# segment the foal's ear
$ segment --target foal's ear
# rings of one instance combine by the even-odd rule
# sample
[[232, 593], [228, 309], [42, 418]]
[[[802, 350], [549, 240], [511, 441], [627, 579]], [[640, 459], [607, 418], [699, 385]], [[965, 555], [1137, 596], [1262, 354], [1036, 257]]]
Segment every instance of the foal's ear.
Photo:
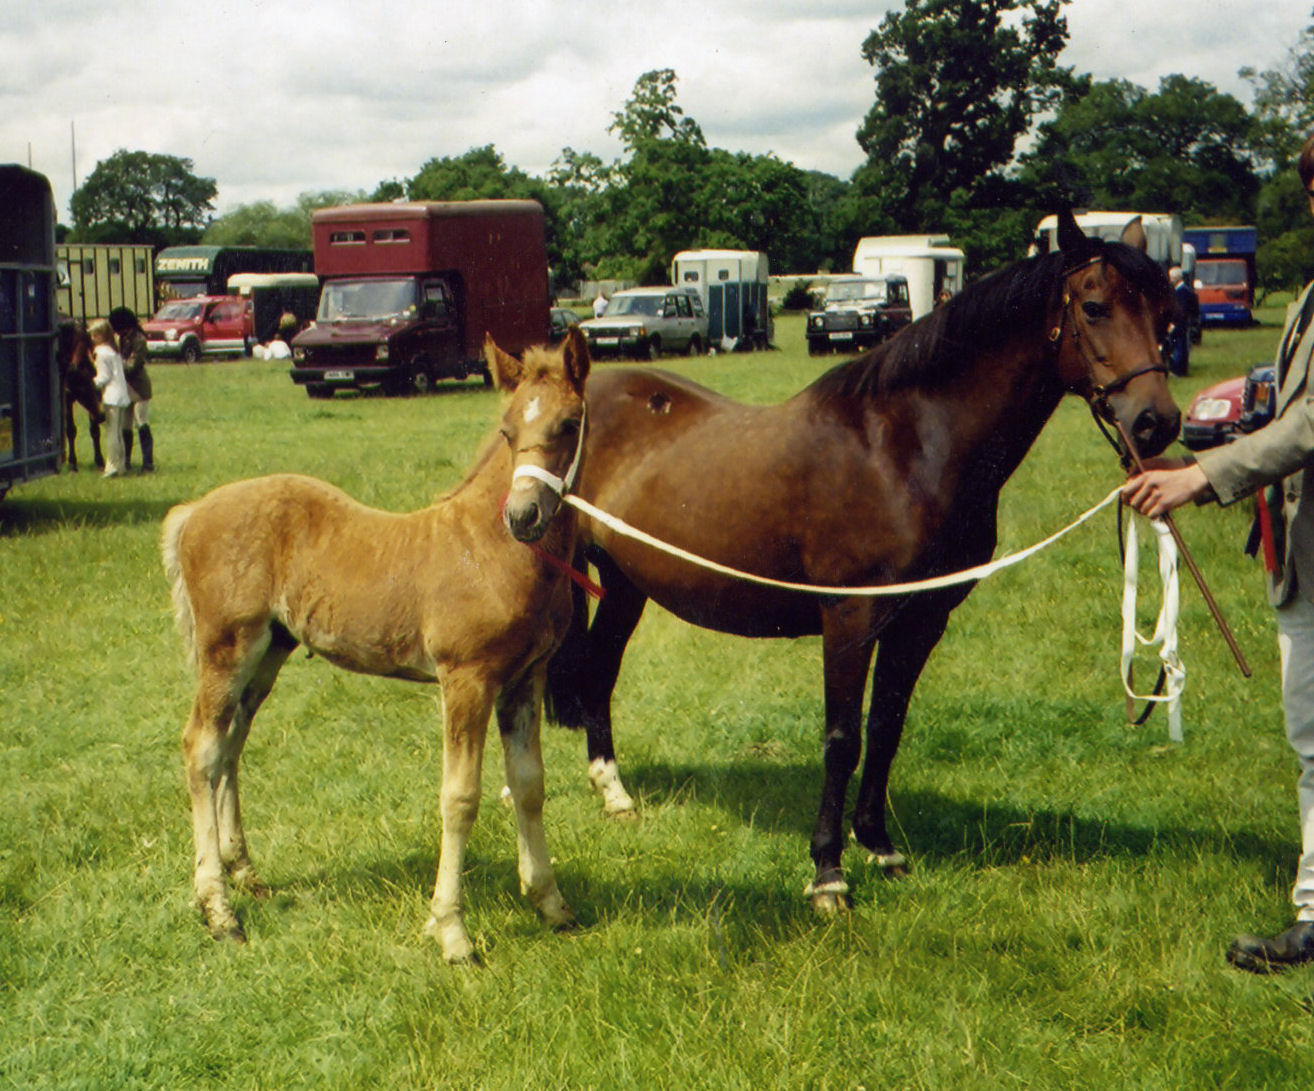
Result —
[[484, 354], [486, 363], [495, 388], [503, 393], [512, 391], [518, 386], [523, 376], [523, 366], [521, 361], [500, 349], [494, 342], [490, 334], [486, 333], [484, 345]]
[[1144, 253], [1148, 251], [1148, 239], [1141, 216], [1137, 215], [1127, 223], [1120, 235], [1120, 241]]
[[576, 326], [571, 326], [568, 330], [562, 345], [562, 356], [563, 368], [567, 379], [579, 394], [583, 394], [585, 382], [591, 366], [591, 361], [585, 336]]

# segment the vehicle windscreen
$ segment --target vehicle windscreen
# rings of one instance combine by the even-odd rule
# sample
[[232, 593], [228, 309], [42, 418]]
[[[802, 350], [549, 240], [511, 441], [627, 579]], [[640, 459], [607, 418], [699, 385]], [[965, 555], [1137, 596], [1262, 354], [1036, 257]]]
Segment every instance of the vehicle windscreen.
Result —
[[659, 312], [662, 302], [662, 297], [656, 296], [629, 296], [617, 295], [612, 298], [605, 313], [605, 317], [612, 317], [629, 315], [650, 316], [656, 316]]
[[202, 309], [202, 304], [197, 302], [181, 301], [173, 301], [162, 306], [155, 315], [156, 320], [167, 321], [190, 321], [200, 317]]
[[1244, 261], [1199, 261], [1196, 267], [1195, 276], [1202, 286], [1209, 287], [1244, 284], [1246, 280], [1246, 267]]
[[831, 284], [827, 292], [827, 303], [848, 302], [862, 300], [884, 301], [886, 297], [886, 289], [883, 281], [869, 281], [867, 282], [839, 282]]
[[330, 282], [323, 286], [317, 318], [321, 322], [334, 322], [360, 320], [380, 321], [398, 317], [415, 315], [416, 309], [416, 282], [410, 278]]

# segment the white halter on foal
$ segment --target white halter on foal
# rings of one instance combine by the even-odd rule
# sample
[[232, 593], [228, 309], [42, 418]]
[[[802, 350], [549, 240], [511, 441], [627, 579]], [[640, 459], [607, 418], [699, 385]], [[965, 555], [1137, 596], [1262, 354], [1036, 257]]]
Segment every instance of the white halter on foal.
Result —
[[565, 497], [574, 487], [582, 461], [587, 420], [587, 402], [582, 405], [576, 450], [573, 459], [564, 477], [559, 477], [542, 467], [530, 464], [519, 465], [513, 470], [512, 483], [521, 478], [534, 479], [546, 485], [560, 497]]

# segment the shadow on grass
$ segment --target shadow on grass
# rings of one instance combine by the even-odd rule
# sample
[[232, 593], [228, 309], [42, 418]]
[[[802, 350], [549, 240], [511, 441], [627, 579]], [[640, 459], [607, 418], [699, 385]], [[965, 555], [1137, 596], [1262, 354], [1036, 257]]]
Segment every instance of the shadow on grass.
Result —
[[25, 500], [21, 497], [8, 497], [0, 506], [0, 538], [42, 534], [70, 527], [105, 527], [139, 525], [143, 523], [159, 523], [171, 507], [183, 500], [137, 499], [72, 500], [50, 499]]
[[[1078, 815], [1070, 809], [993, 802], [988, 804], [926, 790], [894, 793], [891, 824], [896, 844], [908, 852], [914, 869], [929, 871], [951, 867], [977, 869], [1139, 859], [1157, 853], [1192, 857], [1202, 852], [1243, 859], [1284, 889], [1293, 845], [1241, 828], [1229, 833], [1211, 826], [1155, 825]], [[621, 878], [608, 862], [593, 868], [587, 853], [558, 870], [562, 888], [586, 929], [608, 919], [635, 917], [689, 921], [710, 920], [728, 905], [761, 936], [780, 939], [815, 926], [815, 916], [797, 886], [768, 879], [757, 881], [721, 875], [713, 857], [676, 869], [664, 864], [626, 868]], [[810, 764], [744, 761], [731, 766], [637, 764], [627, 776], [648, 807], [693, 805], [717, 810], [730, 822], [797, 838], [800, 867], [804, 871], [820, 773]], [[432, 889], [438, 857], [437, 835], [432, 841], [402, 856], [358, 858], [352, 865], [315, 868], [279, 881], [272, 903], [248, 909], [257, 916], [294, 907], [302, 896], [319, 889], [377, 897], [400, 890], [425, 898]], [[491, 901], [516, 897], [518, 886], [514, 849], [510, 842], [501, 850], [471, 853], [465, 884], [466, 902], [476, 911]], [[882, 883], [875, 870], [863, 866], [851, 847], [845, 857], [856, 892]], [[641, 825], [634, 826], [636, 841], [644, 836]]]
[[[1157, 849], [1221, 853], [1280, 868], [1289, 864], [1294, 845], [1242, 828], [1224, 832], [1207, 823], [1200, 826], [1150, 824], [1080, 815], [1070, 809], [964, 799], [931, 790], [900, 791], [897, 786], [891, 792], [887, 822], [896, 845], [926, 867], [952, 861], [982, 868], [1051, 861], [1078, 863], [1121, 857], [1142, 857]], [[804, 852], [811, 837], [819, 803], [822, 775], [819, 765], [745, 760], [730, 764], [677, 766], [658, 763], [635, 765], [624, 771], [627, 785], [651, 805], [677, 803], [687, 798], [720, 809], [729, 820], [799, 837]], [[851, 814], [857, 777], [849, 795]]]

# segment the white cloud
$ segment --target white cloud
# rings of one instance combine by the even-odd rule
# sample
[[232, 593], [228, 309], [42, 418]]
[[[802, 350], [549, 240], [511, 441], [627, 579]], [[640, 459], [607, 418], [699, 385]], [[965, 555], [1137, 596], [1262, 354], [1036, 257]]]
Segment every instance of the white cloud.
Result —
[[[612, 159], [620, 148], [605, 129], [643, 71], [671, 67], [679, 76], [679, 102], [714, 146], [780, 156], [802, 167], [847, 176], [863, 159], [853, 136], [873, 99], [873, 72], [859, 56], [863, 39], [900, 0], [831, 0], [813, 14], [795, 0], [670, 0], [660, 5], [586, 7], [543, 0], [506, 0], [496, 5], [329, 0], [290, 5], [266, 0], [224, 0], [204, 8], [156, 0], [110, 8], [87, 0], [46, 0], [40, 5], [13, 6], [0, 30], [0, 162], [30, 162], [49, 175], [62, 208], [74, 185], [69, 126], [76, 125], [78, 181], [120, 147], [189, 157], [198, 173], [218, 180], [220, 209], [265, 198], [285, 206], [306, 191], [370, 189], [382, 179], [411, 176], [429, 159], [493, 143], [511, 165], [541, 175], [566, 145]], [[1101, 78], [1123, 77], [1151, 88], [1167, 73], [1182, 71], [1248, 100], [1238, 68], [1278, 64], [1310, 20], [1308, 0], [1200, 0], [1176, 1], [1074, 0], [1066, 10], [1072, 37], [1061, 62]]]

